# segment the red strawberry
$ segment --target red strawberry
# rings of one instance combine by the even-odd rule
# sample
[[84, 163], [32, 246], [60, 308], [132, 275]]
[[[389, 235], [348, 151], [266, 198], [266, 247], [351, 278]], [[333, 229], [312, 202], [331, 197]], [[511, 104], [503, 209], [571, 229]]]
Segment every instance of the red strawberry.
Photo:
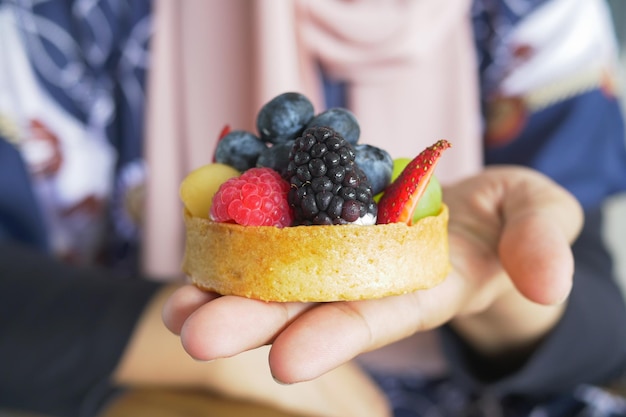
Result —
[[221, 140], [232, 130], [230, 126], [231, 125], [226, 124], [222, 129], [218, 137], [218, 139], [215, 145], [215, 148], [213, 152], [212, 162], [214, 163], [216, 162], [215, 151], [216, 150], [220, 140]]
[[378, 213], [377, 224], [404, 222], [410, 225], [413, 217], [412, 215], [419, 200], [423, 194], [432, 175], [435, 167], [443, 151], [452, 145], [446, 140], [439, 140], [436, 143], [425, 149], [408, 164], [396, 180], [386, 188], [378, 204]]

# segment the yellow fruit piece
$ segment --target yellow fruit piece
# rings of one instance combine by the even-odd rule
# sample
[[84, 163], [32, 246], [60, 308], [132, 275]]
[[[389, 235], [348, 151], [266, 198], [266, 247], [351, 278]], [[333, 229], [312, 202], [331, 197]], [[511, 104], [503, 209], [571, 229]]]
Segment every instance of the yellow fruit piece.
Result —
[[240, 172], [228, 165], [217, 163], [211, 163], [198, 168], [189, 173], [180, 185], [179, 194], [182, 201], [186, 209], [195, 217], [204, 218], [208, 218], [213, 197], [220, 185], [229, 179], [240, 175]]

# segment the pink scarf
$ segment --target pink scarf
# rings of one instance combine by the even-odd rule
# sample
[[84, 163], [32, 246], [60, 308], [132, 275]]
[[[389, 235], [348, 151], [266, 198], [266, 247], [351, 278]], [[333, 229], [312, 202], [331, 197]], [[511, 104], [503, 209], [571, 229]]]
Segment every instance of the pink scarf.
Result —
[[380, 146], [396, 157], [411, 157], [441, 137], [451, 140], [453, 147], [439, 165], [437, 175], [442, 182], [452, 181], [477, 171], [482, 165], [476, 69], [469, 19], [470, 0], [422, 0], [418, 1], [396, 0], [188, 0], [181, 2], [157, 0], [151, 76], [149, 82], [146, 152], [149, 170], [146, 204], [144, 266], [147, 273], [158, 276], [179, 276], [183, 245], [182, 207], [178, 197], [178, 185], [190, 170], [210, 161], [218, 134], [226, 123], [235, 128], [255, 130], [255, 114], [264, 102], [285, 91], [300, 91], [310, 98], [318, 111], [324, 110], [317, 64], [321, 63], [329, 74], [348, 83], [349, 105], [358, 117], [362, 131], [362, 142]]

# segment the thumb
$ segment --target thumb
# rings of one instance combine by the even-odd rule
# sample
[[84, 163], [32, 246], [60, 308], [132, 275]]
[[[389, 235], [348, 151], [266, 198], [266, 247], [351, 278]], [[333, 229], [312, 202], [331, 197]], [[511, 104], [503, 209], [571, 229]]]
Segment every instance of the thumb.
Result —
[[[532, 301], [542, 304], [554, 304], [562, 302], [568, 296], [572, 286], [574, 263], [570, 245], [580, 231], [583, 219], [582, 209], [574, 197], [565, 190], [547, 178], [533, 171], [522, 171], [520, 176], [512, 177], [505, 188], [502, 209], [502, 214], [504, 226], [498, 248], [502, 264], [519, 292]], [[541, 176], [530, 181], [530, 176]]]

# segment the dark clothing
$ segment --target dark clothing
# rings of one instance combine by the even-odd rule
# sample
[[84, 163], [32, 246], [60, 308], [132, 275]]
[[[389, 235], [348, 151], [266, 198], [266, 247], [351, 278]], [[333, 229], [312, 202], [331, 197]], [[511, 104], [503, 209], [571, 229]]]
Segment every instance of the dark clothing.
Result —
[[39, 206], [33, 193], [30, 178], [26, 168], [17, 150], [0, 136], [0, 240], [10, 240], [23, 243], [45, 252], [48, 246], [48, 238]]
[[21, 409], [57, 416], [93, 416], [104, 402], [114, 393], [110, 378], [127, 344], [139, 316], [159, 285], [148, 281], [115, 277], [103, 270], [69, 267], [45, 254], [14, 242], [0, 243], [0, 408]]

